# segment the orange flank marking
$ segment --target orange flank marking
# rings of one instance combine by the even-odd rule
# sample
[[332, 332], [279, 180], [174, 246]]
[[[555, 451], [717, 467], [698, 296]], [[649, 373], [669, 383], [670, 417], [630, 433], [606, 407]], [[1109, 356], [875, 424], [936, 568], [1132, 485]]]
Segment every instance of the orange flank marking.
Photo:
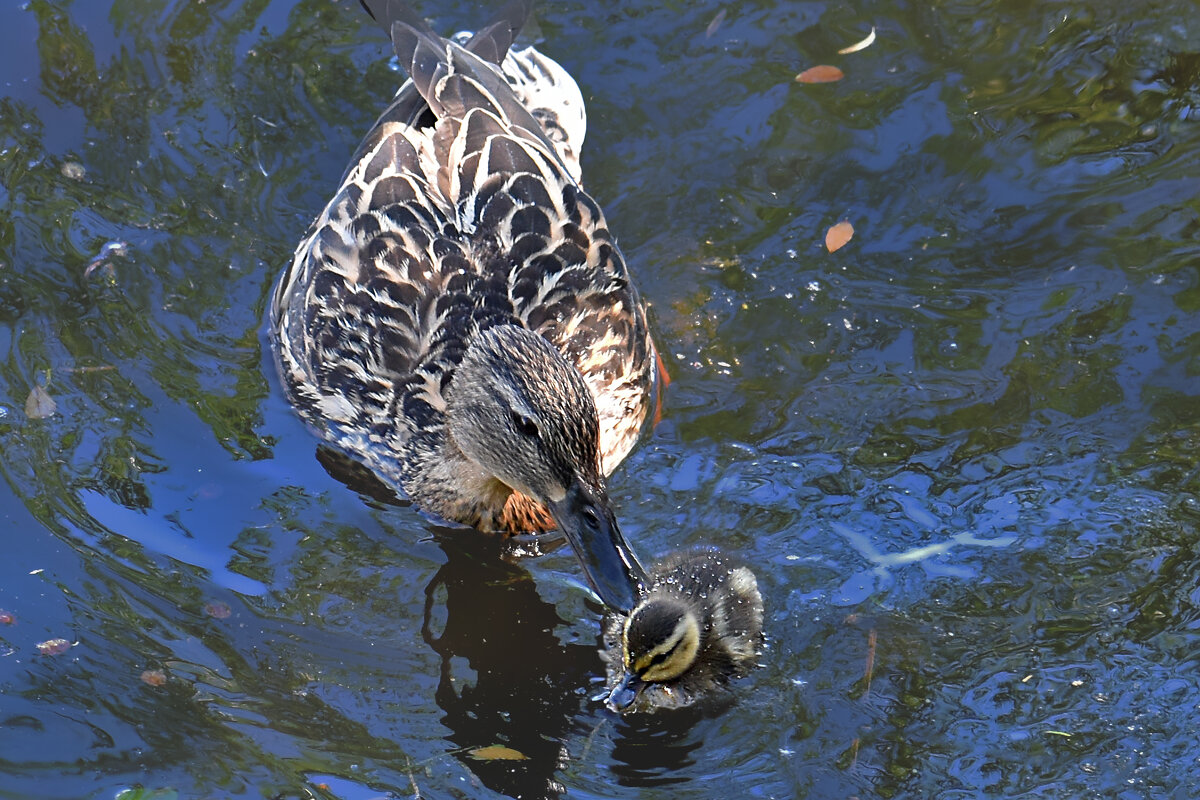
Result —
[[671, 380], [661, 356], [656, 347], [655, 350], [656, 366], [660, 381], [660, 385], [656, 392], [655, 412], [652, 423], [652, 427], [656, 427], [661, 420], [662, 416], [663, 399], [666, 388], [670, 385]]
[[662, 383], [662, 388], [665, 389], [670, 384], [671, 379], [660, 354], [656, 347], [655, 351], [658, 373]]

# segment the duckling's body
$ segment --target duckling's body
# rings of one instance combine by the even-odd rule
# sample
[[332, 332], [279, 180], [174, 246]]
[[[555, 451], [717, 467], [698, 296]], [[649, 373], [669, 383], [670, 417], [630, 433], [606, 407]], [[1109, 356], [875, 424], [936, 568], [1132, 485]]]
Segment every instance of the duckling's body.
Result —
[[485, 530], [509, 533], [563, 529], [605, 603], [628, 609], [643, 573], [612, 519], [604, 479], [631, 449], [647, 414], [655, 379], [655, 354], [641, 301], [599, 207], [580, 187], [578, 155], [586, 126], [581, 92], [564, 69], [532, 48], [508, 52], [528, 10], [518, 4], [463, 45], [443, 39], [395, 0], [364, 0], [364, 7], [390, 32], [397, 55], [411, 76], [359, 147], [342, 184], [297, 250], [273, 295], [271, 318], [279, 363], [290, 398], [315, 429], [429, 512]]
[[704, 550], [672, 554], [652, 568], [638, 604], [629, 615], [610, 614], [605, 623], [603, 656], [607, 663], [607, 690], [601, 697], [612, 710], [641, 710], [689, 705], [721, 688], [754, 666], [762, 640], [763, 606], [754, 573], [717, 551]]

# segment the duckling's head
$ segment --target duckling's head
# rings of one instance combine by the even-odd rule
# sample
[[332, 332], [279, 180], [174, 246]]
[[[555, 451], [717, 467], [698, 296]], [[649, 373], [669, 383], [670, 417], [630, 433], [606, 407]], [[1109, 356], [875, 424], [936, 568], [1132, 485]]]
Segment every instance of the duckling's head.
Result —
[[669, 594], [655, 594], [645, 599], [629, 615], [620, 631], [621, 664], [618, 669], [619, 679], [603, 696], [613, 710], [625, 710], [634, 704], [650, 684], [669, 684], [683, 676], [694, 666], [701, 649], [703, 635], [702, 624], [694, 604]]
[[651, 598], [635, 608], [625, 623], [623, 634], [625, 668], [639, 680], [645, 682], [665, 682], [677, 678], [692, 667], [700, 650], [702, 636], [701, 623], [692, 605], [675, 597], [664, 595]]
[[446, 417], [450, 437], [465, 456], [503, 484], [544, 504], [578, 556], [588, 581], [606, 605], [624, 612], [632, 609], [645, 574], [618, 527], [609, 502], [599, 458], [599, 421], [593, 397], [581, 374], [542, 336], [515, 325], [494, 326], [474, 337], [454, 375], [448, 394]]

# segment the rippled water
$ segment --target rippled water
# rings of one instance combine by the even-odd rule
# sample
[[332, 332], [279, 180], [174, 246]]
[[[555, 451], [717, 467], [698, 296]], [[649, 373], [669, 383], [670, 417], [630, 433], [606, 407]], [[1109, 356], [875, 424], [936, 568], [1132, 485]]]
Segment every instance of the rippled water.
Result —
[[[593, 703], [599, 613], [566, 554], [506, 565], [486, 539], [443, 528], [323, 469], [315, 439], [286, 408], [260, 345], [266, 291], [396, 83], [384, 37], [354, 3], [322, 0], [0, 0], [0, 546], [0, 713], [0, 797], [105, 798], [141, 785], [147, 797], [578, 797], [1193, 797], [1199, 794], [1200, 566], [1200, 19], [1192, 2], [615, 4], [541, 3], [535, 37], [578, 78], [590, 107], [584, 179], [606, 209], [645, 296], [673, 378], [661, 422], [612, 479], [622, 526], [647, 558], [688, 544], [719, 543], [755, 567], [767, 601], [769, 649], [728, 707], [619, 720]], [[481, 23], [488, 9], [461, 2], [424, 5], [444, 32]], [[835, 84], [797, 85], [798, 71], [828, 62], [847, 74]], [[845, 249], [825, 252], [824, 230], [845, 218], [856, 230]], [[488, 760], [471, 751], [498, 744], [526, 755], [522, 761]], [[837, 55], [874, 26], [879, 39], [860, 53]], [[74, 646], [45, 656], [36, 645], [60, 637]]]

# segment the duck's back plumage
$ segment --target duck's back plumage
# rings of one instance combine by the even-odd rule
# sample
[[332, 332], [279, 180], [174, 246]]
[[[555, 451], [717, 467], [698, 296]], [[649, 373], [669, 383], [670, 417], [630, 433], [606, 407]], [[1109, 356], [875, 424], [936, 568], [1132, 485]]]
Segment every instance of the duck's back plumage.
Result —
[[561, 67], [532, 48], [513, 53], [508, 48], [527, 11], [520, 2], [464, 45], [442, 39], [395, 1], [363, 3], [390, 33], [399, 59], [411, 76], [362, 142], [337, 192], [311, 228], [274, 291], [271, 314], [281, 368], [290, 396], [319, 431], [428, 509], [469, 524], [515, 530], [549, 527], [545, 511], [521, 498], [481, 499], [454, 485], [453, 465], [446, 466], [446, 392], [469, 345], [481, 332], [498, 325], [517, 325], [542, 335], [579, 371], [596, 402], [601, 467], [607, 475], [629, 452], [645, 419], [654, 380], [655, 359], [643, 307], [599, 206], [581, 189], [578, 156], [586, 125], [579, 87]]

